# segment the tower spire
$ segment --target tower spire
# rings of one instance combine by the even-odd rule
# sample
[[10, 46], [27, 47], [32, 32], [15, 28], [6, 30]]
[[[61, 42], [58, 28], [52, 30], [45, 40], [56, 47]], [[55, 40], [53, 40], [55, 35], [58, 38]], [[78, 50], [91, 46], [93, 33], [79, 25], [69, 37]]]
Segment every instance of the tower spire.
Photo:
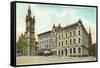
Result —
[[36, 43], [35, 36], [35, 15], [32, 19], [31, 14], [31, 9], [30, 4], [27, 11], [26, 20], [26, 37], [27, 43], [26, 41], [27, 45], [27, 55], [30, 56], [36, 55], [36, 50], [35, 52], [36, 48], [35, 50], [36, 47], [35, 44]]
[[55, 24], [53, 24], [53, 28], [55, 28]]
[[78, 23], [81, 23], [82, 25], [82, 22], [80, 18], [79, 19]]
[[92, 55], [92, 40], [90, 27], [89, 28], [89, 55]]
[[91, 30], [89, 26], [89, 32], [91, 35]]
[[31, 16], [31, 11], [30, 4], [28, 10], [28, 15]]

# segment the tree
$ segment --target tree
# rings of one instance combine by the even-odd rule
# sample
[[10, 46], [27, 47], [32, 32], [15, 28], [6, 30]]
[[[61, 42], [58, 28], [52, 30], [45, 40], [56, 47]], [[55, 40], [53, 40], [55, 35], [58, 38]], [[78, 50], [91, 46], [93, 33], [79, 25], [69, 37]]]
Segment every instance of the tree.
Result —
[[93, 56], [96, 56], [96, 43], [94, 43], [91, 48], [92, 50]]
[[26, 42], [25, 38], [23, 34], [20, 35], [22, 36], [20, 36], [18, 41], [17, 44], [17, 54], [20, 55], [24, 55], [24, 53], [26, 46]]

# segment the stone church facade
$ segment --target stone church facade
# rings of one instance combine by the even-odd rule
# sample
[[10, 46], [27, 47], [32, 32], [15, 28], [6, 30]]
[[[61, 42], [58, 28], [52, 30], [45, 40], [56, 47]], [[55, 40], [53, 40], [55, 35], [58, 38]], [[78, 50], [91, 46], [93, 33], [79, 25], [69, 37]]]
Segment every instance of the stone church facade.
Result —
[[[19, 37], [19, 40], [20, 38], [23, 38], [21, 39], [21, 42], [20, 41], [17, 42], [20, 43], [18, 46], [19, 46], [19, 49], [17, 49], [17, 52], [23, 53], [21, 55], [24, 55], [24, 56], [33, 56], [36, 55], [36, 49], [38, 48], [36, 47], [36, 38], [35, 38], [35, 16], [33, 16], [33, 17], [31, 16], [31, 10], [29, 5], [28, 11], [27, 11], [26, 20], [25, 21], [26, 21], [26, 30], [25, 33], [21, 35], [21, 37]], [[18, 51], [18, 50], [20, 50]], [[22, 43], [22, 44], [21, 43]], [[22, 47], [22, 48], [21, 48]]]
[[30, 54], [31, 56], [35, 55], [35, 46], [36, 48], [35, 44], [36, 40], [35, 39], [35, 17], [34, 15], [32, 19], [31, 14], [31, 10], [29, 5], [28, 14], [26, 16], [26, 33], [25, 31], [26, 39], [27, 44], [26, 42], [27, 48], [28, 52], [27, 50], [29, 56]]
[[49, 49], [55, 54], [53, 55], [64, 56], [88, 56], [89, 54], [89, 35], [85, 28], [84, 25], [83, 25], [81, 20], [79, 19], [80, 20], [76, 23], [70, 25], [64, 26], [66, 27], [61, 27], [60, 23], [58, 26], [54, 26], [56, 25], [54, 24], [51, 31], [43, 32], [45, 33], [38, 34], [38, 40], [39, 44], [38, 45], [40, 49]]

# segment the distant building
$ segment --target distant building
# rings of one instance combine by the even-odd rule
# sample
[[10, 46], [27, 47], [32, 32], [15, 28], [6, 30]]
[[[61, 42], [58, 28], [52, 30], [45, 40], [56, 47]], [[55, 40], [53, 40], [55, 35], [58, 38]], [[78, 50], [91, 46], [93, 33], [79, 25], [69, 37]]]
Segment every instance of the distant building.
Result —
[[89, 39], [88, 37], [89, 41], [89, 55], [93, 55], [93, 51], [92, 40], [90, 28], [89, 29]]
[[38, 38], [39, 42], [38, 45], [39, 49], [50, 49], [51, 47], [50, 48], [51, 44], [51, 31], [48, 31], [46, 32], [38, 35], [39, 40]]
[[65, 27], [61, 27], [60, 24], [57, 26], [56, 27], [54, 23], [52, 30], [50, 31], [45, 32], [40, 34], [38, 34], [38, 43], [39, 43], [38, 45], [40, 49], [49, 49], [55, 54], [53, 55], [64, 56], [85, 56], [89, 55], [89, 45], [91, 42], [89, 44], [89, 35], [84, 26], [82, 23], [83, 22], [79, 19], [80, 20], [76, 23], [69, 25], [68, 25]]

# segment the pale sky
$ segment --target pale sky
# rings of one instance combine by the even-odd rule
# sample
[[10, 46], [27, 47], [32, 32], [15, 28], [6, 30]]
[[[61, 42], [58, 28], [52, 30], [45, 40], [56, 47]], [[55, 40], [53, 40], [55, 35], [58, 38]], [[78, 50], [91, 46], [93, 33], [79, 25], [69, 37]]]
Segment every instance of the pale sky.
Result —
[[94, 7], [86, 7], [72, 6], [52, 5], [41, 4], [37, 4], [21, 3], [17, 3], [16, 6], [17, 4], [16, 11], [16, 18], [17, 30], [16, 28], [17, 34], [16, 33], [17, 37], [17, 41], [21, 33], [24, 33], [26, 29], [26, 25], [25, 18], [26, 20], [27, 11], [29, 7], [30, 4], [32, 16], [35, 16], [35, 21], [36, 19], [35, 26], [35, 31], [36, 35], [47, 31], [52, 29], [53, 24], [57, 25], [56, 26], [60, 23], [62, 27], [67, 26], [65, 25], [69, 25], [78, 21], [79, 19], [79, 17], [82, 21], [88, 33], [89, 29], [89, 27], [91, 28], [92, 38], [93, 44], [96, 40], [96, 8]]

